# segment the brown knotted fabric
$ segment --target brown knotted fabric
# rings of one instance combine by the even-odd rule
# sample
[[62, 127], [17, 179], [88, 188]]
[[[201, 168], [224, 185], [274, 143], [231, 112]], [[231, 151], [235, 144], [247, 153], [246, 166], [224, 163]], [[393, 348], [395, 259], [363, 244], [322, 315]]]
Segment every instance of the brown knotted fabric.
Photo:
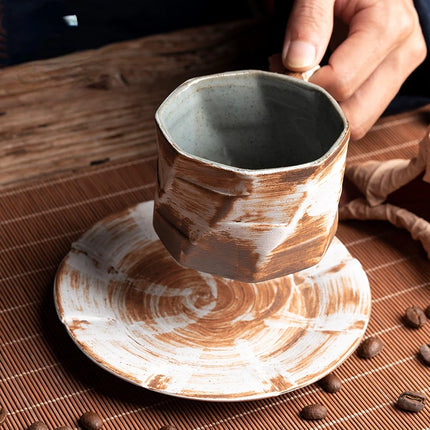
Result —
[[430, 259], [430, 126], [425, 136], [419, 144], [418, 154], [411, 159], [396, 159], [385, 161], [369, 161], [348, 166], [345, 173], [346, 179], [344, 200], [349, 200], [353, 187], [361, 194], [340, 207], [339, 216], [341, 220], [359, 219], [364, 220], [386, 220], [398, 227], [407, 229], [415, 240], [420, 240]]

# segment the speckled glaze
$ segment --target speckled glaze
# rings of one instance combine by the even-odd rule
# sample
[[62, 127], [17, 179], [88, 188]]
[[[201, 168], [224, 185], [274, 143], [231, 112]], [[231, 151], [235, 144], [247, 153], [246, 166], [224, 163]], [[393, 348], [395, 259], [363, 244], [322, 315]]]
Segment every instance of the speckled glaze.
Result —
[[359, 262], [350, 255], [340, 241], [335, 238], [320, 263], [296, 274], [255, 284], [230, 280], [182, 267], [167, 252], [152, 227], [153, 202], [144, 202], [126, 211], [107, 218], [98, 223], [74, 244], [59, 269], [55, 283], [55, 301], [58, 314], [71, 336], [82, 351], [103, 368], [124, 379], [146, 388], [171, 395], [202, 400], [247, 400], [275, 396], [312, 383], [336, 368], [355, 350], [364, 334], [370, 314], [370, 293], [367, 278]]
[[337, 208], [341, 190], [349, 132], [348, 123], [335, 101], [323, 90], [311, 84], [291, 77], [259, 71], [241, 71], [219, 74], [190, 80], [174, 91], [162, 104], [156, 114], [159, 156], [158, 161], [158, 184], [155, 198], [154, 227], [161, 241], [173, 257], [184, 266], [223, 277], [248, 282], [259, 282], [293, 273], [316, 264], [326, 251], [337, 229]]

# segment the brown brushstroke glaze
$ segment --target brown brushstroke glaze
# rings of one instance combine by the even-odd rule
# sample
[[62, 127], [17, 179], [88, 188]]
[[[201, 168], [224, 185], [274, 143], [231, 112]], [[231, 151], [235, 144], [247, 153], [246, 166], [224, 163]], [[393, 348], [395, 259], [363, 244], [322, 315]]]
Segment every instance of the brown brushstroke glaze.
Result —
[[[160, 113], [157, 118], [158, 157], [157, 188], [155, 196], [154, 227], [161, 241], [172, 256], [183, 266], [224, 277], [246, 282], [260, 282], [293, 273], [314, 265], [322, 258], [333, 238], [337, 227], [337, 205], [340, 197], [349, 133], [349, 127], [345, 119], [344, 127], [338, 138], [324, 155], [317, 159], [303, 164], [271, 169], [256, 169], [236, 168], [196, 157], [176, 145], [163, 123], [163, 117]], [[192, 82], [184, 89], [192, 94]], [[174, 94], [165, 102], [170, 103], [176, 98]], [[296, 85], [310, 85], [305, 82]], [[221, 73], [219, 83], [224, 78]]]
[[145, 388], [177, 396], [207, 400], [247, 400], [278, 395], [298, 388], [320, 379], [344, 361], [355, 349], [364, 334], [370, 313], [370, 293], [367, 278], [361, 266], [335, 237], [322, 261], [309, 269], [284, 277], [255, 284], [236, 281], [211, 275], [180, 266], [165, 249], [152, 227], [153, 202], [146, 202], [98, 223], [76, 242], [57, 272], [54, 296], [59, 317], [80, 349], [102, 367], [120, 377]]

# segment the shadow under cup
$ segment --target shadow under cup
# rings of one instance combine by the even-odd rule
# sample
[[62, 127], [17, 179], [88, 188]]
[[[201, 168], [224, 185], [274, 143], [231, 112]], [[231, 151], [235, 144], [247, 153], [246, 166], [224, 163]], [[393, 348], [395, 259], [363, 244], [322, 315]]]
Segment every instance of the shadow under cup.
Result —
[[182, 265], [220, 276], [248, 282], [256, 282], [293, 273], [316, 264], [323, 256], [335, 232], [337, 225], [337, 207], [340, 195], [349, 133], [349, 126], [337, 103], [323, 90], [311, 84], [289, 77], [261, 71], [240, 71], [192, 79], [181, 85], [163, 102], [156, 114], [159, 153], [154, 213], [154, 227], [161, 241], [174, 258]]

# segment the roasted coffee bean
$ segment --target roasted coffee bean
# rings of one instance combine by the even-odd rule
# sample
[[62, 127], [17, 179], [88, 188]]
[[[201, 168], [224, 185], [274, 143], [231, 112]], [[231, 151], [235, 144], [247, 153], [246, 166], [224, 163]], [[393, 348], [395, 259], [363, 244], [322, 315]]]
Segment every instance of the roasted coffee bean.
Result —
[[430, 318], [430, 304], [429, 307], [428, 305], [424, 311], [425, 314], [427, 318]]
[[313, 404], [306, 406], [302, 409], [300, 414], [303, 419], [310, 420], [319, 420], [325, 418], [327, 414], [327, 410], [325, 406], [318, 404]]
[[339, 377], [337, 377], [334, 373], [330, 373], [320, 380], [318, 383], [324, 391], [331, 393], [334, 393], [340, 390], [341, 388], [342, 383]]
[[41, 421], [35, 421], [37, 422], [33, 422], [28, 428], [28, 430], [49, 430], [48, 426], [43, 422]]
[[406, 309], [404, 319], [407, 326], [414, 328], [418, 328], [422, 326], [426, 323], [427, 319], [425, 313], [419, 308], [415, 306], [411, 306]]
[[381, 340], [379, 338], [375, 337], [371, 337], [371, 338], [366, 339], [359, 347], [357, 352], [360, 357], [365, 359], [369, 359], [374, 357], [381, 352], [383, 348], [383, 344]]
[[84, 429], [89, 430], [98, 430], [102, 428], [103, 426], [103, 422], [99, 415], [92, 411], [86, 411], [79, 419], [79, 423]]
[[0, 424], [2, 424], [5, 420], [7, 415], [7, 411], [5, 407], [1, 405], [0, 406]]
[[426, 344], [420, 347], [419, 353], [422, 360], [425, 364], [430, 365], [430, 346]]
[[159, 430], [177, 430], [175, 429], [177, 428], [172, 425], [166, 425], [162, 426]]
[[403, 410], [413, 412], [418, 412], [422, 410], [425, 405], [425, 401], [426, 397], [423, 393], [410, 391], [406, 391], [399, 395], [396, 403], [397, 407]]

